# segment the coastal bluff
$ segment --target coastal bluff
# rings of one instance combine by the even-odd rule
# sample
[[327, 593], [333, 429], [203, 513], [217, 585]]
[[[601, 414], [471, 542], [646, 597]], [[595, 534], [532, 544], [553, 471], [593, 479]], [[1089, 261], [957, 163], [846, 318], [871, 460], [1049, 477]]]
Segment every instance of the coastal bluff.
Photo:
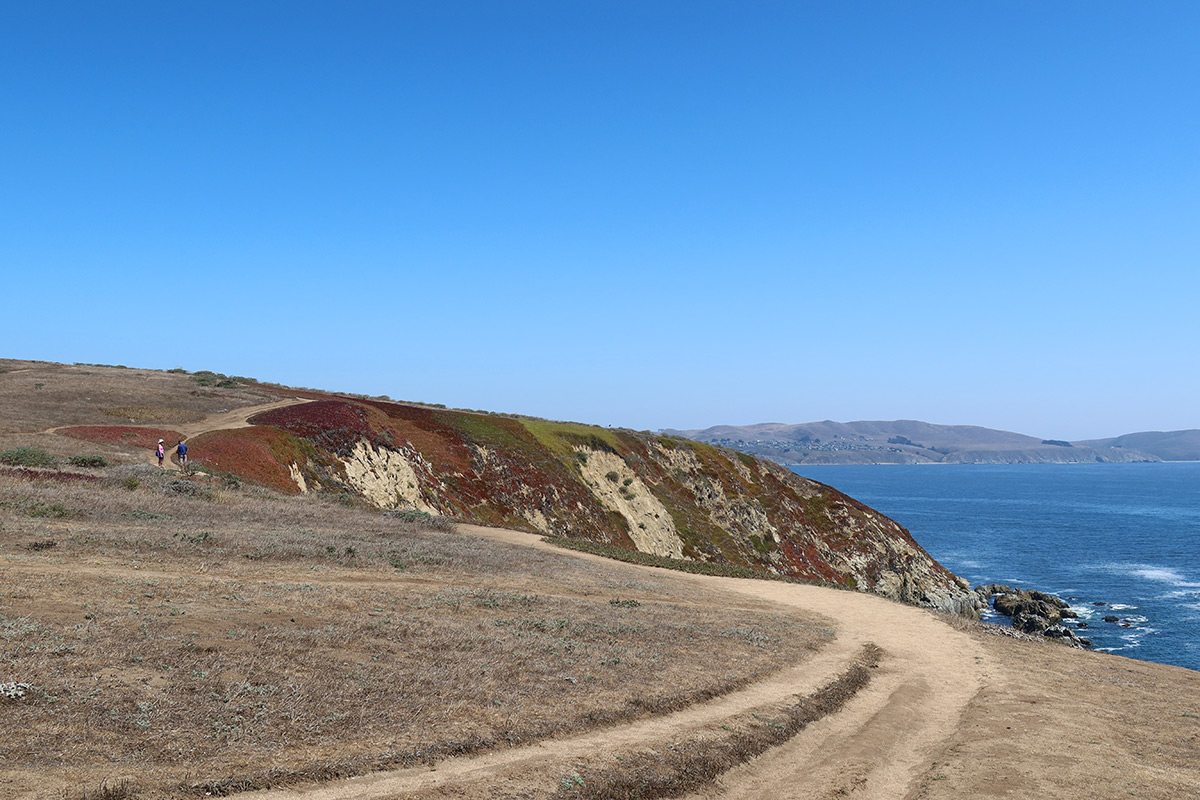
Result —
[[[975, 613], [978, 600], [965, 583], [932, 559], [901, 525], [830, 487], [804, 478], [774, 463], [720, 447], [645, 432], [439, 408], [372, 399], [314, 396], [310, 400], [250, 417], [251, 428], [198, 437], [193, 448], [216, 468], [257, 477], [285, 492], [354, 493], [383, 509], [406, 510], [642, 552], [653, 556], [694, 561], [818, 581], [958, 613]], [[253, 443], [262, 443], [252, 464], [245, 457]]]
[[436, 405], [288, 387], [210, 372], [158, 371], [115, 367], [4, 361], [15, 404], [24, 381], [37, 380], [25, 416], [38, 419], [39, 439], [12, 438], [13, 445], [40, 445], [70, 453], [70, 441], [84, 440], [121, 460], [146, 461], [142, 440], [187, 438], [192, 467], [296, 495], [304, 494], [369, 503], [378, 509], [519, 530], [664, 558], [702, 563], [715, 570], [810, 580], [951, 612], [975, 615], [980, 601], [967, 584], [933, 559], [900, 524], [832, 488], [799, 476], [773, 462], [722, 447], [649, 432], [440, 407]]

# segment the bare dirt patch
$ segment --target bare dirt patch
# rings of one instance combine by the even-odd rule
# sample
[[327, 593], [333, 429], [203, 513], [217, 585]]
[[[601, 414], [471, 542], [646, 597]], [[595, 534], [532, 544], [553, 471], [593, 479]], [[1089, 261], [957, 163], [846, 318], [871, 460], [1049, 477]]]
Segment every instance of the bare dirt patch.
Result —
[[979, 669], [984, 678], [983, 689], [966, 708], [958, 736], [934, 757], [909, 795], [914, 800], [951, 800], [964, 797], [1083, 797], [1105, 800], [1121, 798], [1200, 798], [1200, 672], [1100, 653], [1071, 650], [1055, 644], [975, 633], [985, 653]]

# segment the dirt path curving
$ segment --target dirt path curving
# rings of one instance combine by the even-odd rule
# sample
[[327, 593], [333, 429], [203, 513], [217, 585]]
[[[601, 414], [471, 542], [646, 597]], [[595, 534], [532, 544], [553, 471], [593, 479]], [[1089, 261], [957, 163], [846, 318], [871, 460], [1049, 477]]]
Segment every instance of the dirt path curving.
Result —
[[[263, 412], [312, 401], [302, 398], [288, 398], [270, 403], [238, 408], [224, 413], [210, 415], [195, 423], [172, 426], [183, 435], [185, 441], [201, 434], [213, 431], [250, 427], [249, 418]], [[180, 470], [179, 464], [171, 460], [175, 443], [165, 443], [168, 456], [164, 463], [165, 468]], [[152, 450], [147, 456], [147, 463], [157, 465], [157, 455]]]
[[[690, 796], [695, 800], [722, 798], [818, 798], [846, 796], [894, 800], [908, 794], [933, 757], [954, 736], [967, 705], [982, 687], [977, 668], [984, 655], [977, 641], [936, 619], [931, 612], [890, 602], [876, 596], [801, 585], [678, 574], [670, 579], [715, 585], [763, 603], [787, 606], [825, 617], [836, 636], [815, 656], [738, 692], [684, 710], [573, 737], [444, 761], [432, 767], [404, 769], [300, 788], [262, 790], [237, 796], [265, 800], [382, 800], [401, 797], [518, 796], [535, 787], [555, 786], [555, 777], [602, 754], [627, 753], [662, 744], [813, 691], [844, 671], [866, 643], [876, 643], [885, 653], [875, 676], [842, 710], [811, 725], [790, 741], [725, 774], [714, 787]], [[510, 544], [564, 552], [526, 533], [461, 524], [460, 532]], [[580, 552], [579, 558], [599, 559]]]

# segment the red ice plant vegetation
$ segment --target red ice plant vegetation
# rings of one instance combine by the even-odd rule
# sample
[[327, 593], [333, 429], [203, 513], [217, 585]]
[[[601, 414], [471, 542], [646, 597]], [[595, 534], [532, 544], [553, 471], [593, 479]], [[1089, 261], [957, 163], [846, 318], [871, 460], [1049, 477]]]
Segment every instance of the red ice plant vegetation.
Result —
[[202, 434], [189, 441], [189, 455], [212, 471], [233, 473], [243, 478], [289, 494], [296, 494], [301, 491], [292, 477], [288, 467], [292, 462], [302, 467], [307, 461], [305, 450], [294, 437], [274, 427], [252, 427], [214, 431]]
[[160, 438], [172, 444], [184, 437], [179, 431], [131, 426], [80, 426], [59, 429], [57, 433], [64, 436], [92, 442], [121, 444], [139, 448], [153, 449]]
[[0, 468], [0, 475], [34, 481], [52, 481], [60, 483], [98, 483], [104, 479], [100, 476], [69, 472], [55, 471], [4, 466]]

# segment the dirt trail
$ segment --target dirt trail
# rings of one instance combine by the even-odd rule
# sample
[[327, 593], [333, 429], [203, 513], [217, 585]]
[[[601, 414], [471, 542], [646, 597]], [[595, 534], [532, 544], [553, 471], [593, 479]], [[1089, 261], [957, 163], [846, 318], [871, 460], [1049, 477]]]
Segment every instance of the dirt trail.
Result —
[[[243, 407], [226, 412], [207, 416], [199, 422], [172, 426], [183, 435], [185, 442], [191, 438], [211, 431], [250, 427], [249, 418], [262, 412], [312, 401], [300, 398], [288, 398], [265, 404]], [[168, 457], [163, 465], [170, 469], [179, 470], [179, 465], [170, 459], [174, 452], [175, 442], [165, 442]], [[158, 459], [152, 450], [146, 457], [147, 463], [156, 464]]]
[[[775, 582], [706, 577], [679, 573], [671, 579], [713, 584], [756, 600], [788, 606], [826, 617], [837, 636], [816, 656], [736, 693], [677, 712], [574, 737], [440, 762], [436, 766], [384, 772], [302, 788], [263, 790], [237, 796], [270, 800], [381, 800], [400, 797], [505, 796], [503, 786], [520, 787], [533, 773], [553, 777], [600, 753], [628, 752], [677, 739], [699, 729], [812, 692], [845, 670], [865, 643], [876, 643], [885, 654], [871, 682], [840, 711], [811, 725], [791, 741], [724, 775], [717, 785], [691, 798], [820, 798], [845, 796], [894, 800], [908, 794], [933, 757], [956, 732], [965, 709], [982, 685], [977, 670], [984, 653], [976, 641], [934, 618], [931, 612], [897, 604], [872, 595]], [[462, 525], [459, 531], [506, 543], [564, 552], [527, 533]]]

